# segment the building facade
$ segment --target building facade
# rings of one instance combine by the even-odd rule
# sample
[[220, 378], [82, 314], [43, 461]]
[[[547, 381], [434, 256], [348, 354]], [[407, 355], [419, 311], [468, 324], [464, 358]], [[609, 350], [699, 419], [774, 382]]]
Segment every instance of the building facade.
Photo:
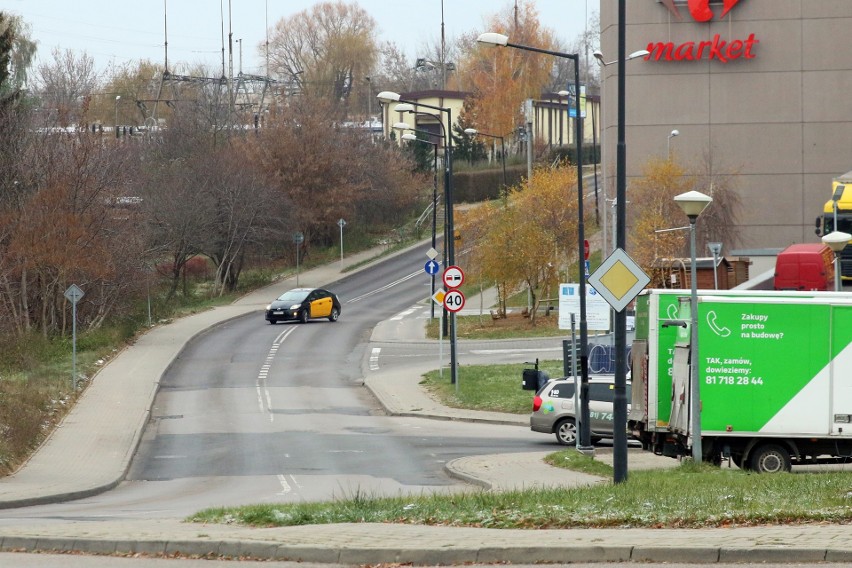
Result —
[[[818, 242], [813, 223], [831, 194], [831, 179], [852, 169], [852, 99], [845, 94], [852, 86], [852, 55], [842, 39], [852, 24], [852, 0], [727, 0], [721, 1], [631, 0], [626, 2], [626, 54], [645, 48], [651, 55], [625, 63], [625, 126], [627, 150], [627, 194], [629, 200], [631, 180], [642, 175], [643, 166], [651, 157], [665, 156], [669, 148], [674, 158], [709, 175], [731, 175], [743, 203], [737, 221], [740, 243], [725, 243], [725, 247], [782, 248], [792, 243]], [[610, 198], [615, 192], [615, 165], [617, 134], [617, 64], [603, 68], [603, 156], [606, 185]], [[618, 0], [601, 0], [601, 46], [606, 59], [615, 60], [618, 54]], [[676, 138], [669, 137], [675, 128], [679, 133]]]

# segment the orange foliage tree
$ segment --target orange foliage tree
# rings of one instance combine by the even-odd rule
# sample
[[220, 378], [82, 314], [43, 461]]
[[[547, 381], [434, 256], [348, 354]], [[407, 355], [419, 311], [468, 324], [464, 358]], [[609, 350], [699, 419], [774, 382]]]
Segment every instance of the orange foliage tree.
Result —
[[491, 203], [476, 209], [475, 215], [468, 215], [462, 222], [466, 225], [465, 234], [476, 240], [471, 259], [472, 267], [497, 286], [501, 310], [505, 314], [506, 301], [509, 295], [525, 289], [529, 291], [532, 302], [531, 322], [535, 325], [535, 314], [541, 299], [554, 290], [562, 273], [566, 276], [576, 259], [577, 241], [577, 225], [576, 172], [574, 168], [560, 166], [553, 168], [539, 168], [534, 171], [530, 183], [512, 188], [505, 203], [499, 202]]
[[[471, 92], [473, 101], [468, 112], [472, 115], [468, 120], [482, 131], [505, 136], [514, 131], [516, 125], [523, 124], [522, 105], [524, 100], [539, 97], [543, 87], [547, 84], [555, 62], [553, 56], [510, 48], [496, 48], [469, 42], [470, 48], [460, 63], [459, 71], [464, 89]], [[488, 22], [488, 31], [497, 32], [509, 36], [510, 42], [545, 49], [554, 49], [554, 40], [552, 32], [541, 25], [535, 1], [522, 1], [517, 4], [517, 10], [509, 8], [493, 16]]]

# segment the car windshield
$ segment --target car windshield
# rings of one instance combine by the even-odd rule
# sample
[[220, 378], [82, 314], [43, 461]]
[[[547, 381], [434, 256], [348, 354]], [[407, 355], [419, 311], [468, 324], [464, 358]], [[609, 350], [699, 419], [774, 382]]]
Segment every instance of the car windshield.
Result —
[[297, 303], [301, 303], [307, 296], [310, 292], [310, 290], [304, 289], [295, 289], [284, 293], [284, 294], [277, 298], [278, 301], [287, 302]]

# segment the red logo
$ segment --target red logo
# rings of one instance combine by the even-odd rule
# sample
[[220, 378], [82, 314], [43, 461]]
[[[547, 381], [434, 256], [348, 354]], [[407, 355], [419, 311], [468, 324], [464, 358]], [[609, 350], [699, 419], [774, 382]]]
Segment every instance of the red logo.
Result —
[[[689, 11], [693, 19], [698, 22], [706, 22], [711, 21], [714, 17], [714, 12], [710, 6], [711, 0], [687, 0]], [[675, 4], [675, 0], [660, 0], [677, 19], [682, 21], [683, 17]], [[723, 8], [720, 19], [725, 17], [728, 13], [740, 0], [723, 0]]]

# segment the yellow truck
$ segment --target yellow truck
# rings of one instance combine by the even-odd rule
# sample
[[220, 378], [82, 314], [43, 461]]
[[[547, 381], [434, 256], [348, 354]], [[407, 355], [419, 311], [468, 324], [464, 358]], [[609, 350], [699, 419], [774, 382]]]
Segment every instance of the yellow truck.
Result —
[[[852, 234], [852, 170], [832, 180], [832, 196], [824, 205], [823, 214], [816, 218], [816, 234], [821, 237], [834, 231], [838, 231]], [[844, 281], [852, 281], [852, 246], [847, 245], [841, 253], [840, 262], [841, 267], [840, 271], [841, 277]]]

